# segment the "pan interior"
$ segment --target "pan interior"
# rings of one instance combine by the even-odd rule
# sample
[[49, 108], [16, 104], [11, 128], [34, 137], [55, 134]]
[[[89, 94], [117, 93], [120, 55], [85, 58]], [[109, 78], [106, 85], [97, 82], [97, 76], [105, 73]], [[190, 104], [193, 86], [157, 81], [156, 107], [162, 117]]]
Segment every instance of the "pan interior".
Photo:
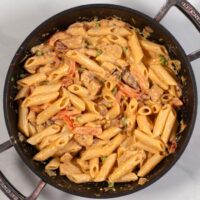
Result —
[[[23, 43], [18, 50], [13, 59], [8, 72], [4, 92], [4, 108], [5, 118], [9, 134], [14, 138], [16, 142], [15, 147], [25, 163], [39, 176], [48, 183], [64, 191], [77, 195], [94, 198], [98, 198], [115, 197], [131, 193], [141, 189], [149, 185], [155, 181], [168, 171], [180, 156], [185, 148], [191, 136], [195, 120], [197, 105], [196, 85], [190, 63], [189, 63], [183, 50], [175, 39], [167, 30], [147, 16], [131, 9], [113, 5], [88, 5], [74, 8], [71, 9], [58, 14], [46, 21], [32, 32]], [[187, 128], [182, 132], [178, 144], [177, 152], [168, 157], [153, 170], [148, 177], [149, 180], [146, 185], [141, 186], [136, 183], [121, 183], [115, 184], [115, 189], [110, 189], [107, 187], [107, 183], [94, 183], [76, 184], [71, 182], [66, 178], [62, 176], [49, 177], [44, 171], [44, 165], [38, 162], [34, 162], [32, 158], [36, 151], [33, 147], [25, 143], [19, 141], [17, 123], [17, 103], [13, 101], [14, 98], [17, 92], [16, 84], [16, 80], [20, 79], [20, 74], [24, 72], [23, 69], [24, 59], [30, 54], [29, 52], [32, 47], [45, 41], [54, 33], [58, 30], [65, 30], [69, 25], [78, 21], [90, 20], [97, 16], [100, 19], [114, 16], [118, 17], [141, 30], [146, 26], [150, 26], [154, 31], [149, 39], [158, 43], [164, 44], [167, 48], [172, 58], [175, 58], [180, 60], [182, 64], [182, 68], [178, 76], [186, 78], [186, 83], [183, 87], [183, 100], [185, 105], [183, 109], [179, 111], [178, 115], [179, 119], [183, 119], [187, 126]]]

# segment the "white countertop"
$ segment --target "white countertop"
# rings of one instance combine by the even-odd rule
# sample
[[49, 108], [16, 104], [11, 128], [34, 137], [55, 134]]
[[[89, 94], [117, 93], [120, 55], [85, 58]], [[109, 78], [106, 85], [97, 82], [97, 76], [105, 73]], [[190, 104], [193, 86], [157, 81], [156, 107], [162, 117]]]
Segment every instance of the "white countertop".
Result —
[[[30, 32], [43, 21], [55, 14], [59, 12], [78, 5], [94, 3], [110, 3], [122, 5], [138, 10], [150, 16], [154, 17], [157, 12], [165, 0], [79, 0], [0, 0], [0, 92], [1, 107], [3, 104], [3, 89], [5, 77], [12, 58], [18, 47]], [[127, 200], [131, 199], [148, 200], [200, 200], [200, 122], [200, 115], [198, 114], [193, 135], [186, 150], [180, 159], [172, 169], [167, 174], [154, 184], [147, 188], [134, 194], [118, 198], [115, 200]], [[30, 194], [39, 179], [25, 166], [13, 148], [0, 155], [0, 169], [8, 178], [22, 193], [26, 195]], [[161, 23], [171, 31], [183, 47], [187, 53], [189, 53], [200, 48], [200, 35], [189, 21], [176, 8], [172, 8], [165, 19]], [[41, 200], [60, 200], [65, 199], [72, 200], [85, 199], [62, 192], [48, 185], [42, 192], [39, 198]], [[8, 135], [4, 121], [3, 108], [0, 111], [0, 125], [1, 129], [0, 136], [0, 144], [8, 139]], [[192, 64], [196, 79], [199, 93], [200, 94], [200, 64], [200, 60], [196, 60]], [[189, 0], [196, 8], [200, 11], [200, 0]], [[5, 200], [8, 198], [0, 191], [0, 199]]]

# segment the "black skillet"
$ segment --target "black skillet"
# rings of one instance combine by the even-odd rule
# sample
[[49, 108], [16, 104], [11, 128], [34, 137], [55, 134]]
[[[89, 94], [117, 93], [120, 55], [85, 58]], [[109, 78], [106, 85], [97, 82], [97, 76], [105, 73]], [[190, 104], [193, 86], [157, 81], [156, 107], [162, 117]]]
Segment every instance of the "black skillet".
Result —
[[[4, 151], [10, 147], [14, 146], [19, 155], [26, 164], [41, 180], [37, 187], [29, 197], [25, 197], [13, 187], [0, 170], [0, 187], [5, 194], [12, 200], [30, 199], [32, 200], [36, 199], [42, 189], [47, 183], [65, 192], [85, 197], [96, 198], [108, 198], [117, 197], [135, 192], [144, 188], [150, 185], [156, 181], [161, 177], [172, 167], [182, 154], [188, 143], [193, 131], [197, 109], [197, 90], [194, 76], [190, 62], [200, 57], [200, 51], [197, 51], [187, 56], [180, 45], [170, 32], [165, 29], [159, 22], [165, 15], [172, 6], [176, 6], [189, 18], [200, 32], [200, 15], [194, 7], [188, 2], [184, 0], [168, 0], [154, 19], [144, 14], [132, 9], [116, 5], [98, 4], [80, 6], [62, 12], [50, 18], [35, 29], [26, 39], [18, 49], [10, 65], [5, 82], [4, 95], [4, 111], [5, 119], [10, 139], [6, 142], [0, 145], [0, 152]], [[150, 26], [154, 31], [150, 39], [159, 43], [161, 37], [163, 43], [167, 48], [172, 58], [180, 59], [182, 66], [179, 77], [184, 76], [186, 80], [186, 83], [183, 87], [183, 95], [184, 107], [179, 113], [179, 118], [183, 118], [187, 125], [187, 127], [181, 135], [178, 143], [178, 147], [176, 152], [168, 157], [153, 170], [148, 177], [149, 181], [144, 185], [139, 185], [136, 183], [121, 183], [115, 185], [115, 190], [106, 190], [107, 186], [107, 183], [94, 183], [76, 184], [70, 181], [66, 178], [62, 176], [50, 177], [44, 172], [44, 165], [33, 161], [32, 158], [35, 152], [34, 148], [24, 142], [20, 142], [18, 137], [17, 118], [17, 106], [13, 99], [15, 96], [17, 91], [16, 86], [16, 80], [20, 79], [20, 75], [23, 71], [22, 67], [24, 58], [32, 47], [45, 41], [56, 31], [65, 29], [72, 23], [83, 20], [89, 20], [95, 17], [102, 18], [110, 17], [111, 16], [116, 16], [142, 30], [146, 26]], [[133, 24], [132, 17], [136, 23], [137, 24]]]

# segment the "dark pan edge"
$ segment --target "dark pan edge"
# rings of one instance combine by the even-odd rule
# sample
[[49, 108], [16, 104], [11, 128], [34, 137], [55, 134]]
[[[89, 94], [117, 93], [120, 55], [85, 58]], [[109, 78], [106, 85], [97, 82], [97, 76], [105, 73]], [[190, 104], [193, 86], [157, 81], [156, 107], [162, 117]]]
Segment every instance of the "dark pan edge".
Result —
[[[197, 89], [195, 81], [195, 79], [193, 71], [184, 51], [172, 34], [166, 29], [161, 25], [160, 24], [160, 28], [164, 30], [166, 33], [170, 34], [172, 38], [183, 55], [185, 62], [189, 66], [190, 66], [189, 70], [190, 74], [189, 74], [192, 79], [193, 83], [194, 99], [194, 104], [193, 115], [188, 133], [187, 138], [181, 148], [176, 160], [175, 160], [163, 170], [159, 177], [153, 179], [142, 186], [140, 186], [136, 189], [133, 191], [135, 192], [139, 190], [143, 189], [150, 185], [156, 181], [169, 171], [171, 168], [177, 161], [183, 153], [189, 141], [193, 131], [196, 118], [197, 110]], [[20, 54], [24, 45], [30, 38], [30, 37], [36, 33], [36, 30], [43, 26], [48, 22], [53, 19], [66, 12], [72, 12], [76, 10], [78, 10], [82, 8], [90, 8], [97, 7], [101, 8], [108, 7], [122, 10], [126, 10], [128, 12], [134, 12], [139, 14], [151, 21], [151, 23], [156, 24], [154, 25], [158, 26], [157, 22], [156, 22], [152, 19], [146, 15], [133, 9], [117, 5], [107, 4], [90, 4], [88, 5], [80, 6], [69, 9], [65, 11], [63, 11], [51, 17], [45, 21], [37, 27], [31, 32], [20, 46], [16, 52]], [[10, 66], [5, 80], [4, 89], [3, 106], [4, 112], [4, 116], [6, 124], [7, 129], [10, 136], [11, 137], [12, 137], [8, 115], [8, 108], [7, 101], [8, 103], [7, 94], [7, 89], [10, 78], [11, 73], [11, 69]], [[111, 196], [110, 194], [106, 194], [100, 197], [95, 196], [91, 195], [87, 195], [81, 192], [74, 194], [83, 197], [94, 198], [112, 198], [121, 196], [133, 193], [132, 191], [125, 191], [127, 192], [122, 192], [119, 194], [114, 194]], [[40, 173], [36, 171], [35, 172], [34, 166], [31, 165], [25, 158], [25, 157], [19, 147], [15, 144], [14, 145], [14, 146], [16, 150], [19, 154], [22, 159], [29, 168], [36, 174], [40, 177]], [[73, 194], [75, 193], [71, 192], [52, 183], [48, 183], [51, 185], [65, 192], [70, 192], [68, 193]], [[12, 64], [15, 60], [15, 55], [11, 63]], [[48, 182], [46, 178], [44, 178], [43, 181]]]

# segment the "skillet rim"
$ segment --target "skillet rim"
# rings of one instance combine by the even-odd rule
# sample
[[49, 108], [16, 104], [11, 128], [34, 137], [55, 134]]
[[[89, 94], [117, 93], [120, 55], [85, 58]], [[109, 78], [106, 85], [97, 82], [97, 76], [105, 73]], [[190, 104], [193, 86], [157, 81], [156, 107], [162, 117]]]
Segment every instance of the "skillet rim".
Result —
[[193, 100], [194, 106], [192, 112], [192, 117], [185, 141], [180, 148], [180, 150], [175, 159], [163, 169], [161, 173], [157, 176], [149, 181], [145, 184], [136, 188], [133, 190], [124, 191], [124, 192], [110, 194], [106, 193], [100, 197], [90, 192], [84, 193], [86, 192], [77, 192], [79, 191], [73, 192], [69, 189], [63, 188], [56, 184], [52, 181], [46, 177], [43, 177], [41, 173], [35, 169], [33, 165], [29, 162], [16, 142], [14, 140], [13, 144], [16, 150], [20, 157], [27, 166], [35, 174], [45, 182], [58, 189], [64, 192], [78, 196], [82, 197], [93, 198], [111, 198], [118, 197], [130, 194], [146, 188], [158, 180], [171, 169], [181, 156], [186, 148], [192, 135], [196, 119], [197, 111], [197, 105], [198, 101], [197, 96], [197, 89], [195, 77], [192, 68], [191, 64], [188, 59], [185, 52], [182, 47], [172, 34], [163, 26], [159, 23], [149, 16], [141, 12], [128, 7], [123, 6], [114, 4], [88, 4], [86, 5], [82, 5], [71, 8], [58, 13], [50, 17], [43, 22], [32, 31], [25, 39], [21, 44], [17, 50], [10, 64], [9, 68], [7, 72], [6, 77], [4, 84], [3, 101], [4, 117], [9, 136], [13, 139], [13, 136], [11, 132], [11, 128], [10, 119], [8, 112], [9, 108], [7, 90], [9, 83], [10, 78], [12, 74], [12, 66], [16, 59], [17, 55], [22, 53], [26, 44], [31, 38], [33, 35], [37, 34], [37, 31], [48, 23], [61, 15], [69, 13], [83, 9], [102, 8], [112, 8], [116, 10], [123, 10], [130, 13], [139, 15], [148, 21], [156, 26], [164, 32], [170, 36], [174, 43], [178, 48], [178, 50], [183, 57], [184, 63], [187, 67], [192, 81], [193, 96]]

